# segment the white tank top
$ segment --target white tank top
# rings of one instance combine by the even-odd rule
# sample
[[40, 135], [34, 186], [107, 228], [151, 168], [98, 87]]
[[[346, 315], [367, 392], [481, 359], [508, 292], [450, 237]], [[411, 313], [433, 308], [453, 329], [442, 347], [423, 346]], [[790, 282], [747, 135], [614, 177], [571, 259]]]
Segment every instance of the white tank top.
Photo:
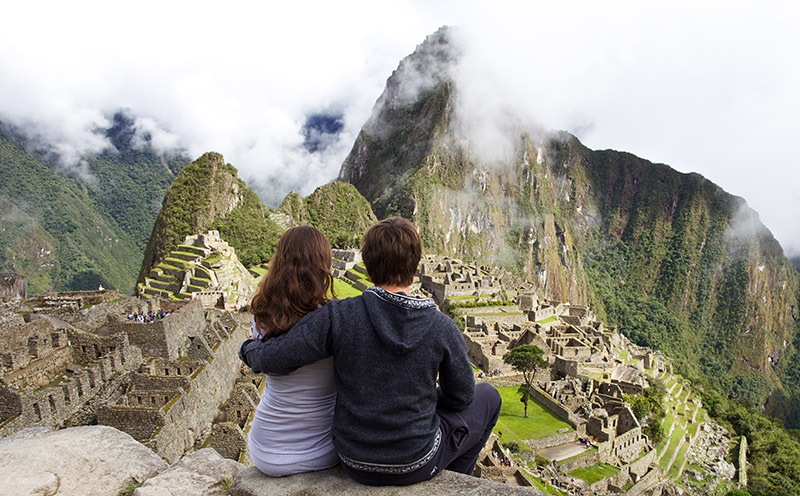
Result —
[[255, 466], [266, 475], [281, 476], [330, 468], [338, 463], [339, 459], [332, 443], [331, 428], [336, 398], [332, 358], [327, 358], [307, 366], [301, 367], [291, 374], [283, 376], [267, 375], [265, 389], [252, 421], [249, 436], [250, 456]]

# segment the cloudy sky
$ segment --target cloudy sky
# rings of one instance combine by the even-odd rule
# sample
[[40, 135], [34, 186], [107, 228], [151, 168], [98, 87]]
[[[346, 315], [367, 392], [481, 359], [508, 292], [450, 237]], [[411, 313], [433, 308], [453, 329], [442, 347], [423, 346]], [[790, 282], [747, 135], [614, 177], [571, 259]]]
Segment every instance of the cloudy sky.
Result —
[[591, 148], [624, 150], [684, 172], [696, 171], [749, 202], [789, 253], [800, 254], [800, 171], [795, 144], [800, 128], [800, 9], [793, 2], [681, 1], [646, 2], [478, 1], [205, 2], [87, 2], [16, 2], [4, 6], [0, 47], [0, 119], [21, 127], [59, 152], [64, 167], [75, 167], [81, 155], [110, 145], [96, 133], [118, 108], [130, 109], [139, 130], [149, 132], [159, 148], [187, 149], [193, 157], [210, 150], [222, 152], [267, 202], [279, 200], [292, 188], [304, 194], [333, 179], [392, 70], [427, 36], [443, 25], [459, 26], [466, 45], [460, 83], [468, 86], [489, 121], [511, 108], [548, 128], [569, 130]]

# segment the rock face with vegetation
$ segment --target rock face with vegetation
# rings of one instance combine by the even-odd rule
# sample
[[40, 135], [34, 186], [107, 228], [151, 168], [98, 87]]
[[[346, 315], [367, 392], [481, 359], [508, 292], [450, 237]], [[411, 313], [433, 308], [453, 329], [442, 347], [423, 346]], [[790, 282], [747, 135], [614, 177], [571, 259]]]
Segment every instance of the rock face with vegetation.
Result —
[[276, 212], [268, 209], [237, 175], [237, 170], [218, 153], [208, 152], [187, 166], [170, 187], [165, 196], [162, 208], [155, 223], [139, 274], [139, 283], [143, 282], [149, 272], [183, 242], [186, 236], [215, 229], [234, 248], [239, 259], [245, 267], [252, 267], [270, 259], [284, 230], [293, 225], [307, 224], [316, 227], [326, 235], [334, 247], [348, 248], [358, 246], [362, 233], [377, 220], [369, 203], [350, 183], [333, 182], [320, 187], [306, 198], [294, 192], [289, 193]]
[[458, 64], [459, 52], [448, 29], [442, 29], [424, 41], [394, 72], [341, 169], [339, 179], [352, 183], [369, 200], [379, 218], [398, 213], [414, 220], [429, 251], [500, 264], [536, 282], [539, 291], [557, 299], [591, 304], [602, 320], [617, 325], [637, 343], [667, 351], [686, 375], [705, 378], [730, 396], [757, 405], [767, 404], [771, 412], [800, 426], [800, 364], [797, 335], [799, 277], [796, 269], [785, 257], [780, 246], [743, 199], [731, 195], [698, 174], [684, 174], [623, 152], [590, 150], [567, 132], [546, 132], [532, 126], [508, 126], [511, 149], [503, 160], [484, 160], [477, 144], [465, 139], [459, 119], [459, 87], [447, 74]]
[[165, 192], [175, 176], [189, 160], [183, 157], [156, 154], [148, 145], [133, 147], [130, 123], [122, 113], [113, 118], [114, 125], [104, 132], [115, 148], [97, 155], [85, 156], [80, 167], [68, 172], [46, 153], [39, 151], [11, 128], [0, 125], [0, 223], [0, 272], [13, 272], [27, 277], [29, 293], [33, 295], [50, 290], [72, 290], [95, 289], [100, 285], [126, 292], [132, 291], [142, 253]]
[[210, 151], [185, 167], [167, 191], [147, 246], [137, 282], [143, 282], [146, 274], [172, 250], [182, 242], [186, 236], [214, 229], [219, 230], [220, 236], [234, 246], [240, 259], [245, 266], [258, 264], [267, 259], [266, 253], [271, 253], [269, 247], [274, 245], [280, 231], [278, 227], [268, 216], [268, 211], [255, 194], [237, 175], [237, 171], [231, 164], [226, 164], [222, 155]]
[[368, 227], [375, 223], [377, 219], [369, 203], [358, 191], [354, 186], [348, 183], [334, 181], [318, 188], [304, 200], [299, 194], [292, 192], [284, 200], [279, 208], [280, 211], [290, 216], [295, 224], [305, 224], [313, 226], [320, 230], [328, 239], [334, 248], [351, 248], [359, 246], [361, 237]]

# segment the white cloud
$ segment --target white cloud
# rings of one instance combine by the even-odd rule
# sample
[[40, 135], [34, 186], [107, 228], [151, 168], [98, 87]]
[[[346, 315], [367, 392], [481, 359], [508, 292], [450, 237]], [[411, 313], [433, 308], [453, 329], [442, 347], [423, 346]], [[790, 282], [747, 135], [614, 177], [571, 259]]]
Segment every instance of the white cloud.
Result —
[[[423, 2], [415, 0], [324, 2], [157, 2], [150, 0], [124, 6], [113, 2], [17, 2], [4, 8], [5, 25], [0, 34], [0, 118], [38, 131], [71, 164], [83, 153], [109, 145], [92, 132], [117, 108], [129, 108], [137, 118], [137, 128], [150, 133], [162, 147], [184, 147], [196, 156], [208, 150], [220, 151], [267, 200], [277, 201], [291, 188], [306, 194], [334, 177], [391, 72], [426, 36], [442, 25], [459, 25], [468, 43], [462, 81], [465, 103], [485, 117], [473, 132], [486, 136], [496, 128], [495, 109], [513, 109], [519, 119], [574, 132], [590, 147], [625, 150], [685, 172], [696, 171], [747, 200], [786, 248], [800, 252], [800, 194], [796, 191], [800, 172], [792, 144], [798, 132], [800, 66], [795, 61], [800, 40], [798, 8], [789, 2], [542, 2]], [[303, 147], [302, 127], [308, 114], [333, 109], [341, 111], [343, 127], [339, 139], [322, 153], [310, 154]]]

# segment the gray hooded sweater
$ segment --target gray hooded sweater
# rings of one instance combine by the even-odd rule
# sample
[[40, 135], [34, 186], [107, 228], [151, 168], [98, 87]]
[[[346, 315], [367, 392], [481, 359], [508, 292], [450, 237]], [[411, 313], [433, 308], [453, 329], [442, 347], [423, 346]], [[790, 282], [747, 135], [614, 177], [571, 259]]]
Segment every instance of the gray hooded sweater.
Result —
[[[474, 391], [474, 378], [463, 338], [458, 328], [450, 318], [437, 310], [432, 300], [413, 297], [372, 287], [357, 297], [332, 301], [304, 317], [286, 334], [266, 341], [248, 340], [240, 347], [240, 359], [257, 373], [284, 374], [332, 355], [338, 394], [332, 429], [335, 445], [344, 462], [361, 470], [402, 473], [416, 469], [429, 459], [440, 441], [437, 407], [460, 411], [472, 403]], [[437, 374], [440, 387], [436, 387]]]

